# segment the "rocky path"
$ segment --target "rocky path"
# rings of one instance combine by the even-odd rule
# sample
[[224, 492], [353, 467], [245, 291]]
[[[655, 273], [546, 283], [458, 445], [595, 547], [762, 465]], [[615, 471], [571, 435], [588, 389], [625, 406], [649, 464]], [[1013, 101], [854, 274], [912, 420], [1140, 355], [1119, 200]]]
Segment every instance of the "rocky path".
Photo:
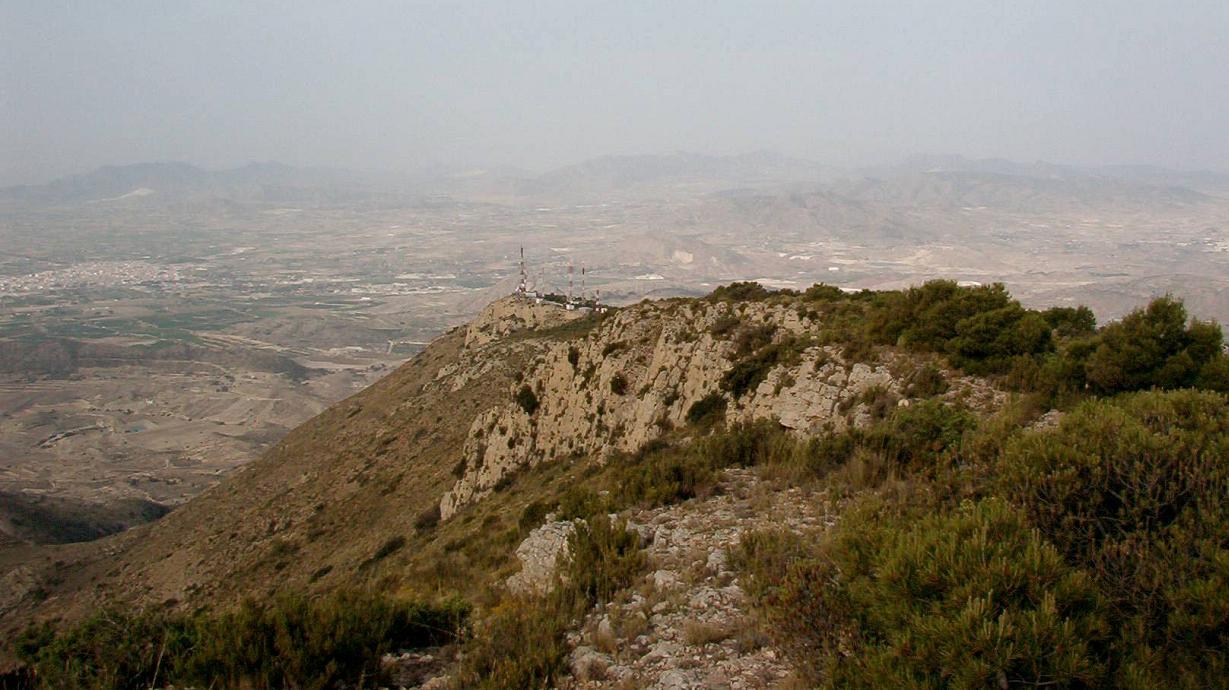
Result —
[[769, 528], [799, 531], [833, 524], [832, 512], [821, 496], [808, 496], [798, 489], [772, 490], [750, 470], [728, 470], [717, 496], [634, 513], [628, 522], [647, 541], [652, 571], [643, 583], [593, 610], [580, 630], [570, 635], [572, 677], [560, 686], [560, 690], [618, 689], [691, 689], [732, 690], [779, 687], [790, 676], [790, 668], [761, 630], [729, 559], [744, 533]]

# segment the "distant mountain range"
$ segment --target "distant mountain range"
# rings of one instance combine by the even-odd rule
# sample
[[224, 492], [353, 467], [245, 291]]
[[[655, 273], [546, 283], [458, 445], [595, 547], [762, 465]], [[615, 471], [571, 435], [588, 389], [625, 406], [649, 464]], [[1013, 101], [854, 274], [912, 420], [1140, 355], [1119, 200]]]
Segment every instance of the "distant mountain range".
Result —
[[238, 168], [210, 170], [177, 161], [108, 166], [45, 184], [0, 188], [0, 201], [39, 203], [153, 203], [191, 199], [215, 199], [275, 203], [405, 202], [431, 196], [578, 199], [607, 195], [652, 197], [755, 190], [827, 191], [858, 201], [893, 204], [1012, 205], [1091, 203], [1198, 203], [1210, 195], [1229, 196], [1229, 173], [1179, 171], [1149, 166], [1078, 167], [1039, 162], [1030, 163], [940, 155], [915, 156], [893, 166], [843, 169], [767, 152], [727, 156], [713, 156], [681, 152], [661, 155], [604, 156], [539, 174], [515, 169], [475, 170], [432, 169], [409, 174], [375, 173], [333, 168], [295, 167], [275, 162], [253, 163]]
[[13, 200], [40, 203], [95, 203], [127, 201], [139, 198], [147, 201], [176, 200], [196, 198], [221, 198], [242, 201], [297, 202], [303, 201], [340, 202], [394, 195], [402, 192], [400, 181], [379, 174], [332, 168], [296, 167], [274, 162], [252, 163], [233, 169], [210, 170], [181, 162], [153, 162], [118, 166], [105, 166], [88, 173], [66, 177], [41, 185], [28, 185], [0, 189], [0, 200]]

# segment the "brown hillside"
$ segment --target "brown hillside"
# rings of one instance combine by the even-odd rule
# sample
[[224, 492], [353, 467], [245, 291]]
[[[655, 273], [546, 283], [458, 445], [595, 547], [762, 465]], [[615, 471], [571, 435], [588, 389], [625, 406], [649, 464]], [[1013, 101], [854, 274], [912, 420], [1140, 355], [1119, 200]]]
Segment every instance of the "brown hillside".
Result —
[[[804, 434], [866, 422], [885, 405], [908, 404], [911, 379], [924, 363], [916, 357], [886, 351], [852, 362], [838, 348], [810, 338], [821, 326], [814, 315], [787, 301], [736, 303], [702, 300], [647, 302], [600, 317], [509, 299], [493, 303], [469, 328], [450, 331], [397, 371], [297, 428], [263, 457], [159, 521], [98, 542], [44, 548], [36, 561], [16, 546], [1, 552], [0, 625], [10, 630], [43, 616], [77, 617], [108, 600], [185, 607], [230, 605], [245, 596], [264, 597], [280, 589], [315, 590], [366, 583], [393, 590], [456, 591], [471, 595], [518, 568], [511, 552], [523, 531], [517, 518], [548, 486], [564, 484], [588, 463], [618, 456], [686, 423], [694, 403], [718, 393], [729, 399], [728, 420], [772, 418]], [[947, 375], [949, 395], [983, 407], [996, 405], [1002, 395], [978, 380]], [[754, 352], [776, 352], [744, 392], [721, 393], [722, 376], [733, 367], [756, 362]], [[532, 391], [536, 405], [526, 405], [524, 390]]]

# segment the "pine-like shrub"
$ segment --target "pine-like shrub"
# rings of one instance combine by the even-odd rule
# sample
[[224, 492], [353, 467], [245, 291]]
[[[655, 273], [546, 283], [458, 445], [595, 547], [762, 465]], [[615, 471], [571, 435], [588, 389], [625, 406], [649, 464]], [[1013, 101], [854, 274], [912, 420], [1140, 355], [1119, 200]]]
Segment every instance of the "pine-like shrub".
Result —
[[763, 535], [746, 540], [740, 562], [750, 565], [749, 589], [767, 607], [774, 630], [808, 681], [829, 688], [918, 688], [1093, 687], [1104, 674], [1098, 653], [1109, 633], [1100, 596], [1088, 576], [1071, 566], [1005, 502], [993, 499], [963, 505], [950, 514], [884, 517], [870, 507], [846, 519], [832, 536], [810, 550], [794, 538]]
[[1020, 506], [1041, 532], [1061, 550], [1072, 564], [1088, 570], [1114, 605], [1115, 628], [1119, 630], [1117, 685], [1145, 688], [1209, 687], [1229, 677], [1229, 462], [1229, 399], [1211, 392], [1181, 391], [1140, 393], [1113, 400], [1087, 402], [1065, 418], [1057, 430], [1026, 435], [1008, 444], [999, 467], [1001, 492]]

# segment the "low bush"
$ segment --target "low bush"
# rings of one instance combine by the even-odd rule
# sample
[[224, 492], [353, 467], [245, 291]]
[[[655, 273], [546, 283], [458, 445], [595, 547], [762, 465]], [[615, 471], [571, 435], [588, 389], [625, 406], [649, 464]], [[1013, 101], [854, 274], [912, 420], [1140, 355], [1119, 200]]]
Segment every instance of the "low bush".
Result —
[[[881, 424], [831, 437], [827, 443], [845, 439], [833, 452], [834, 476], [866, 475], [858, 488], [868, 488], [827, 535], [755, 534], [745, 540], [736, 562], [744, 571], [746, 587], [809, 682], [824, 687], [1121, 687], [1139, 690], [1221, 687], [1229, 672], [1229, 460], [1229, 398], [1211, 391], [1144, 392], [1082, 403], [1053, 430], [1029, 431], [1020, 428], [1037, 415], [1037, 399], [1024, 399], [974, 427], [966, 412], [933, 402], [897, 411]], [[902, 481], [885, 482], [885, 471]]]
[[515, 398], [518, 405], [530, 416], [534, 415], [540, 405], [538, 397], [528, 385], [523, 385], [517, 392]]
[[611, 392], [619, 396], [626, 394], [628, 387], [628, 380], [620, 373], [616, 373], [611, 379], [609, 385]]
[[1083, 377], [1092, 392], [1104, 394], [1153, 388], [1171, 389], [1193, 386], [1207, 367], [1216, 367], [1226, 356], [1221, 349], [1223, 337], [1220, 327], [1213, 323], [1194, 321], [1188, 324], [1187, 312], [1181, 302], [1165, 296], [1152, 301], [1146, 308], [1133, 311], [1120, 321], [1110, 325], [1097, 334], [1095, 343], [1083, 360]]
[[509, 688], [529, 688], [550, 687], [565, 669], [569, 649], [564, 635], [595, 603], [611, 599], [614, 593], [631, 585], [645, 571], [646, 561], [635, 533], [613, 523], [604, 515], [598, 515], [578, 526], [569, 543], [569, 559], [549, 594], [543, 599], [507, 598], [493, 609], [478, 632], [464, 647], [460, 663], [452, 679], [452, 687], [467, 690], [503, 690]]
[[437, 605], [399, 601], [371, 592], [345, 591], [314, 599], [301, 595], [282, 595], [266, 605], [248, 601], [235, 612], [180, 614], [151, 609], [136, 611], [105, 609], [78, 624], [59, 630], [47, 624], [23, 632], [16, 645], [18, 654], [34, 671], [39, 689], [138, 690], [169, 685], [234, 689], [323, 688], [385, 681], [380, 664], [381, 655], [390, 651], [434, 646], [454, 641], [463, 632], [470, 609], [456, 600]]
[[437, 526], [441, 518], [440, 508], [438, 503], [434, 503], [416, 515], [414, 522], [415, 529], [419, 531], [426, 531], [432, 529]]
[[722, 390], [728, 391], [734, 398], [738, 398], [756, 387], [767, 378], [768, 373], [778, 365], [796, 364], [800, 359], [803, 343], [793, 338], [788, 338], [783, 341], [766, 345], [738, 361], [723, 374], [720, 384]]
[[707, 296], [708, 300], [713, 302], [724, 301], [744, 302], [751, 301], [762, 301], [774, 293], [758, 283], [749, 281], [747, 282], [734, 282], [727, 285], [720, 286]]
[[1062, 556], [1003, 501], [990, 499], [941, 515], [881, 517], [871, 508], [843, 523], [817, 550], [789, 536], [763, 536], [748, 538], [737, 561], [749, 571], [748, 588], [771, 612], [770, 624], [806, 679], [822, 687], [913, 688], [1089, 687], [1097, 684], [1104, 672], [1099, 656], [1109, 632], [1099, 594], [1088, 576], [1063, 562]]
[[770, 323], [751, 325], [749, 324], [740, 329], [734, 340], [735, 350], [735, 357], [744, 357], [771, 343], [777, 330], [776, 326]]
[[1229, 399], [1212, 392], [1139, 393], [1115, 400], [1087, 402], [1065, 418], [1057, 430], [1025, 435], [1006, 445], [999, 468], [1000, 492], [1019, 504], [1031, 522], [1073, 562], [1091, 573], [1113, 603], [1122, 659], [1116, 683], [1155, 687], [1207, 687], [1229, 676], [1229, 506]]
[[717, 318], [710, 327], [709, 331], [711, 335], [717, 338], [723, 337], [733, 332], [737, 326], [741, 323], [741, 319], [732, 314], [726, 314]]
[[696, 426], [707, 427], [723, 422], [728, 404], [726, 398], [719, 393], [713, 392], [696, 401], [689, 407], [686, 417], [688, 423]]
[[387, 539], [373, 554], [368, 562], [373, 563], [384, 559], [401, 549], [406, 543], [405, 536], [397, 535]]
[[946, 393], [949, 389], [948, 381], [940, 369], [933, 364], [927, 363], [914, 372], [908, 379], [906, 386], [905, 393], [909, 398], [929, 398]]

